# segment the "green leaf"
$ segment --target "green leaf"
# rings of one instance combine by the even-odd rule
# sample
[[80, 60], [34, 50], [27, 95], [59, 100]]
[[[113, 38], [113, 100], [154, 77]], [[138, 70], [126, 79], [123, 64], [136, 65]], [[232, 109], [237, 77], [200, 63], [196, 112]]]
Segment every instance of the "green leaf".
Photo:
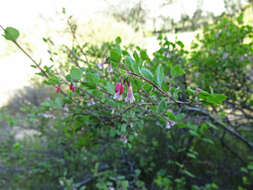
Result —
[[184, 70], [178, 65], [174, 66], [171, 66], [170, 71], [171, 76], [174, 78], [180, 76], [184, 74]]
[[184, 123], [177, 123], [177, 126], [181, 128], [187, 128], [187, 125]]
[[80, 69], [73, 66], [72, 66], [70, 71], [70, 75], [72, 80], [75, 80], [79, 81], [81, 79], [82, 75], [82, 71]]
[[161, 87], [164, 79], [164, 74], [163, 67], [159, 64], [156, 70], [156, 81], [159, 87]]
[[191, 153], [187, 153], [187, 156], [191, 158], [196, 159], [197, 158], [195, 154]]
[[160, 113], [164, 111], [166, 107], [166, 102], [165, 104], [166, 99], [162, 99], [158, 105], [157, 110], [158, 113]]
[[143, 68], [140, 69], [141, 73], [148, 79], [152, 81], [153, 80], [153, 76], [152, 72], [148, 69], [143, 67]]
[[176, 161], [175, 163], [179, 168], [183, 168], [184, 166], [184, 164], [182, 164]]
[[57, 107], [62, 107], [62, 99], [59, 97], [58, 96], [55, 100], [55, 103]]
[[243, 22], [243, 18], [244, 16], [242, 12], [237, 18], [237, 22], [240, 24], [244, 23]]
[[65, 77], [66, 80], [70, 82], [71, 82], [71, 78], [70, 74], [67, 74]]
[[122, 188], [122, 190], [127, 190], [128, 188], [129, 183], [127, 182], [129, 181], [125, 180], [121, 182]]
[[114, 88], [115, 88], [113, 84], [111, 82], [107, 82], [105, 88], [106, 90], [112, 94], [114, 94]]
[[199, 133], [202, 134], [204, 134], [207, 129], [208, 129], [208, 125], [206, 123], [202, 123], [199, 129]]
[[144, 90], [148, 92], [150, 92], [152, 90], [153, 86], [151, 84], [147, 83], [146, 82], [143, 86]]
[[196, 91], [189, 87], [186, 88], [188, 89], [186, 89], [188, 94], [191, 95], [195, 95]]
[[118, 44], [120, 44], [122, 40], [121, 39], [119, 36], [115, 39], [115, 42]]
[[177, 120], [176, 119], [175, 115], [171, 112], [167, 112], [168, 118], [173, 121]]
[[66, 14], [66, 10], [63, 6], [62, 11], [63, 12], [61, 13]]
[[125, 133], [126, 131], [127, 124], [126, 126], [126, 124], [122, 124], [120, 128], [121, 128], [121, 133]]
[[190, 177], [195, 178], [195, 175], [190, 172], [186, 170], [184, 170], [184, 173]]
[[209, 143], [209, 144], [213, 144], [214, 146], [214, 144], [213, 140], [212, 140], [208, 138], [203, 138], [203, 141]]
[[221, 103], [225, 100], [226, 100], [227, 97], [225, 95], [221, 94], [212, 94], [208, 97], [207, 101], [211, 103], [223, 104]]
[[253, 164], [249, 164], [248, 167], [249, 170], [253, 170]]
[[55, 85], [60, 83], [59, 77], [58, 79], [56, 76], [50, 76], [47, 81], [43, 81], [44, 84], [51, 85]]
[[184, 44], [180, 41], [177, 41], [176, 44], [180, 46], [182, 48], [184, 48]]
[[182, 113], [179, 114], [175, 116], [176, 121], [180, 121], [184, 119], [185, 115]]
[[199, 137], [200, 136], [196, 131], [192, 130], [189, 131], [189, 132], [192, 136]]
[[125, 59], [125, 61], [127, 65], [130, 69], [132, 71], [136, 73], [140, 73], [138, 71], [138, 66], [136, 62], [129, 56], [128, 55]]
[[18, 30], [12, 27], [7, 27], [4, 31], [4, 35], [2, 36], [4, 36], [6, 40], [15, 41], [16, 41], [19, 36], [20, 35]]
[[222, 94], [209, 94], [208, 92], [204, 91], [202, 91], [199, 95], [198, 93], [198, 97], [207, 102], [207, 103], [214, 104], [221, 104], [226, 98], [226, 96]]
[[51, 101], [44, 101], [44, 103], [43, 101], [41, 105], [45, 107], [52, 107], [53, 106], [53, 102]]
[[207, 91], [202, 90], [199, 94], [199, 98], [205, 97], [210, 95], [209, 94]]
[[247, 168], [243, 167], [241, 167], [241, 171], [245, 173], [249, 173], [248, 172]]
[[141, 49], [140, 54], [142, 60], [150, 61], [150, 60], [147, 54], [146, 50], [142, 50]]
[[140, 59], [137, 52], [135, 51], [134, 50], [133, 56], [138, 64], [139, 64], [140, 60]]
[[115, 46], [112, 50], [111, 48], [110, 55], [110, 59], [112, 62], [113, 66], [115, 66], [120, 63], [121, 59], [121, 50], [119, 46]]
[[99, 80], [100, 80], [99, 74], [91, 71], [87, 72], [86, 73], [85, 78], [86, 80], [83, 84], [84, 86], [89, 88], [91, 89], [95, 89], [97, 85]]

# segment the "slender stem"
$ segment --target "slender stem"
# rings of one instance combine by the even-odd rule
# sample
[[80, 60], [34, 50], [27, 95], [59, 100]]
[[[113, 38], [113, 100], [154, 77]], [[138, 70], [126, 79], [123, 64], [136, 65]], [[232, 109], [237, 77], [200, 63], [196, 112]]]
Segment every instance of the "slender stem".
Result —
[[132, 72], [128, 72], [128, 74], [135, 76], [142, 79], [153, 86], [155, 88], [162, 94], [166, 96], [175, 103], [178, 104], [191, 104], [191, 102], [184, 102], [176, 100], [166, 92], [164, 91], [154, 83], [148, 79], [142, 76], [143, 75], [139, 75], [137, 74]]
[[151, 103], [143, 102], [144, 103], [140, 103], [131, 105], [122, 111], [120, 114], [122, 114], [126, 112], [135, 107], [146, 105], [155, 105], [155, 103]]
[[0, 29], [1, 27], [4, 32], [5, 30], [5, 28], [1, 25], [0, 24]]
[[28, 57], [36, 66], [48, 79], [49, 76], [48, 75], [39, 65], [25, 50], [15, 41], [13, 41], [14, 44]]
[[[19, 45], [17, 41], [11, 41], [30, 59], [42, 73], [48, 78], [48, 75], [39, 65], [25, 50]], [[5, 30], [5, 29], [1, 24], [0, 27], [4, 32]]]
[[236, 137], [246, 144], [251, 150], [252, 152], [253, 150], [253, 142], [249, 141], [243, 136], [233, 129], [233, 127], [229, 126], [228, 126], [221, 121], [217, 119], [206, 110], [203, 109], [198, 107], [191, 107], [187, 106], [186, 109], [190, 111], [194, 111], [202, 114], [208, 116], [212, 121], [213, 119], [214, 124], [216, 124], [220, 126], [226, 131], [230, 133], [232, 135]]

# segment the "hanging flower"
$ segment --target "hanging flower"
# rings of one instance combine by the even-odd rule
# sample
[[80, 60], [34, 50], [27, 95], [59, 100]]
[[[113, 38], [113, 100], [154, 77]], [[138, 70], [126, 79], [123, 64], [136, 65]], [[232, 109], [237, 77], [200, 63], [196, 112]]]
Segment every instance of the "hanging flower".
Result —
[[111, 64], [109, 64], [107, 68], [107, 72], [109, 73], [113, 72], [113, 69]]
[[126, 136], [123, 135], [120, 137], [120, 141], [124, 143], [128, 143], [126, 142], [128, 141]]
[[176, 124], [175, 122], [171, 120], [167, 120], [166, 123], [166, 128], [169, 129]]
[[94, 99], [93, 98], [89, 100], [87, 104], [89, 106], [95, 105]]
[[127, 88], [127, 97], [125, 99], [126, 103], [127, 102], [133, 103], [135, 100], [133, 93], [132, 87], [130, 83], [128, 81]]
[[61, 90], [61, 88], [59, 87], [56, 88], [56, 93], [59, 93]]
[[106, 61], [104, 59], [102, 62], [98, 64], [99, 69], [102, 69], [104, 64], [105, 64]]
[[165, 53], [166, 58], [170, 59], [172, 56], [171, 54], [167, 52], [166, 55]]
[[73, 84], [72, 82], [69, 87], [72, 92], [75, 92], [76, 90], [76, 88]]
[[224, 53], [222, 58], [225, 59], [229, 56], [229, 53], [226, 52]]
[[123, 97], [124, 87], [121, 82], [118, 82], [115, 87], [115, 92], [114, 99], [121, 100], [122, 100]]
[[213, 54], [216, 52], [214, 49], [210, 49], [210, 53]]

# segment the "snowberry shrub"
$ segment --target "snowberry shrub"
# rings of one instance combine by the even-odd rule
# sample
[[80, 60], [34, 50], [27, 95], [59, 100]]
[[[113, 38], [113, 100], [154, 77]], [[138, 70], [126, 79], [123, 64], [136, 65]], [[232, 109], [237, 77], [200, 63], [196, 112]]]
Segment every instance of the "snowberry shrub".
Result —
[[[44, 85], [54, 86], [56, 98], [46, 100], [38, 107], [33, 107], [32, 112], [28, 120], [35, 125], [40, 123], [38, 129], [47, 148], [54, 151], [41, 159], [35, 156], [38, 162], [26, 165], [27, 170], [21, 170], [20, 178], [15, 178], [17, 184], [24, 188], [31, 189], [39, 185], [41, 188], [68, 189], [188, 189], [217, 189], [215, 182], [223, 187], [232, 188], [241, 182], [236, 181], [232, 184], [222, 182], [231, 180], [234, 176], [224, 176], [222, 171], [230, 169], [230, 165], [222, 165], [221, 158], [228, 155], [217, 142], [221, 129], [225, 130], [236, 137], [250, 148], [252, 146], [248, 141], [226, 126], [224, 122], [214, 114], [209, 113], [207, 108], [220, 106], [227, 96], [198, 88], [191, 83], [188, 75], [192, 73], [187, 58], [188, 52], [184, 50], [184, 45], [181, 41], [171, 42], [165, 37], [159, 35], [160, 49], [153, 53], [152, 58], [148, 55], [146, 50], [139, 47], [132, 48], [122, 47], [120, 36], [115, 41], [107, 44], [106, 49], [96, 49], [96, 55], [92, 50], [91, 46], [74, 41], [71, 48], [63, 45], [61, 52], [66, 55], [59, 68], [53, 65], [41, 67], [34, 59], [32, 66], [38, 69]], [[16, 29], [9, 27], [5, 31], [4, 37], [13, 42], [30, 57], [17, 41], [19, 33]], [[23, 163], [17, 159], [16, 165], [21, 168]], [[27, 157], [28, 162], [34, 157], [29, 153]], [[51, 61], [56, 60], [57, 53], [52, 55]], [[52, 113], [51, 117], [45, 117], [44, 113]], [[18, 151], [23, 152], [19, 145]], [[216, 153], [222, 156], [215, 157]], [[9, 183], [3, 183], [8, 187]], [[21, 183], [25, 180], [25, 184]]]

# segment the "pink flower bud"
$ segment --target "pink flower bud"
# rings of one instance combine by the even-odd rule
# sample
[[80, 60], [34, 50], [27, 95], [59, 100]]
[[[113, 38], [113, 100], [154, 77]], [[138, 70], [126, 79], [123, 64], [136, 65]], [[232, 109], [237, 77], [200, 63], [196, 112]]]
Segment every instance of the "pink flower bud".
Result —
[[123, 97], [124, 87], [121, 83], [122, 82], [118, 82], [115, 87], [115, 92], [114, 99], [121, 100], [122, 100]]
[[76, 88], [73, 84], [74, 83], [71, 83], [69, 88], [71, 88], [69, 89], [73, 92], [75, 92]]
[[61, 90], [61, 88], [59, 87], [56, 88], [56, 93], [59, 93]]

